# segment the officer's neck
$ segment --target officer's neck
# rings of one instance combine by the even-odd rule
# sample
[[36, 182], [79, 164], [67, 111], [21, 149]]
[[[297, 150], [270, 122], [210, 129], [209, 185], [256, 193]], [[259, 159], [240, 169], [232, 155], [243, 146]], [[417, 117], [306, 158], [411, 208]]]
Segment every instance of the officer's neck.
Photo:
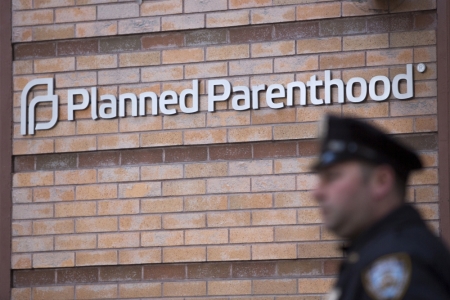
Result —
[[366, 215], [366, 219], [359, 225], [355, 231], [351, 232], [347, 237], [350, 241], [356, 240], [362, 235], [373, 227], [383, 219], [385, 218], [404, 204], [404, 201], [400, 199], [397, 195], [392, 195], [392, 197], [387, 197], [378, 201], [376, 201]]

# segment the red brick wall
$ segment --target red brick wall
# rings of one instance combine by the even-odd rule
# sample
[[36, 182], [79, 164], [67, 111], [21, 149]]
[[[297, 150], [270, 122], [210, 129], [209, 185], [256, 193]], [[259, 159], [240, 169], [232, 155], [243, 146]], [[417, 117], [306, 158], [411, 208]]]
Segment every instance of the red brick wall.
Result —
[[[142, 6], [133, 1], [45, 0], [13, 0], [14, 71], [14, 146], [12, 267], [14, 271], [13, 299], [75, 298], [79, 299], [141, 297], [210, 297], [255, 295], [253, 299], [283, 299], [282, 294], [299, 295], [296, 299], [321, 299], [332, 283], [335, 267], [328, 271], [327, 264], [335, 265], [341, 254], [338, 240], [323, 228], [317, 206], [310, 194], [315, 178], [308, 168], [316, 153], [317, 122], [325, 112], [357, 115], [384, 128], [419, 151], [427, 169], [414, 175], [408, 187], [408, 200], [415, 203], [429, 223], [438, 231], [439, 216], [437, 183], [436, 18], [436, 1], [371, 1], [239, 0], [201, 1], [182, 0], [143, 1]], [[331, 69], [334, 77], [345, 81], [357, 75], [368, 80], [376, 75], [394, 76], [405, 71], [406, 63], [427, 64], [426, 73], [415, 72], [414, 99], [378, 102], [368, 99], [361, 103], [296, 106], [273, 110], [262, 100], [260, 110], [234, 111], [230, 100], [216, 105], [217, 112], [207, 112], [206, 82], [212, 78], [228, 79], [233, 85], [284, 84], [297, 80], [305, 82], [315, 73], [323, 80], [324, 70]], [[193, 114], [164, 115], [92, 121], [89, 110], [75, 113], [75, 121], [67, 121], [67, 89], [97, 86], [100, 94], [112, 94], [175, 91], [191, 88], [192, 79], [200, 79], [200, 112]], [[53, 76], [60, 101], [60, 122], [51, 130], [37, 131], [35, 136], [21, 136], [20, 131], [20, 94], [30, 79]], [[50, 107], [38, 108], [38, 119], [47, 120], [51, 114]], [[284, 260], [296, 270], [288, 274], [280, 270]], [[189, 270], [196, 268], [216, 270], [191, 276]], [[145, 270], [159, 270], [163, 275], [148, 277]], [[62, 273], [80, 274], [64, 282]], [[245, 276], [236, 275], [235, 268], [248, 270]], [[185, 275], [173, 275], [171, 267]], [[43, 93], [37, 89], [31, 94], [38, 95]]]

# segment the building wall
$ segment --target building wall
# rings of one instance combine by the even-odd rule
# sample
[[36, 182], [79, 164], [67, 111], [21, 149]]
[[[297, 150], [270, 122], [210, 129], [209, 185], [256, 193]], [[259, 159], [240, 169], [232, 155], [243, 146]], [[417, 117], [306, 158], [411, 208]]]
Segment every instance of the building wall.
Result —
[[[317, 153], [318, 121], [325, 112], [341, 115], [356, 115], [383, 128], [418, 151], [426, 166], [425, 170], [412, 176], [406, 198], [416, 206], [433, 229], [439, 233], [436, 45], [436, 1], [343, 1], [285, 0], [145, 1], [140, 5], [135, 1], [13, 0], [14, 83], [13, 186], [12, 239], [13, 299], [174, 298], [229, 299], [322, 299], [332, 285], [341, 253], [339, 240], [323, 228], [318, 208], [310, 194], [315, 178], [308, 168]], [[338, 89], [332, 88], [333, 104], [317, 106], [311, 104], [275, 109], [267, 107], [264, 91], [260, 93], [260, 109], [235, 111], [230, 100], [217, 103], [215, 112], [207, 112], [208, 80], [217, 78], [229, 80], [233, 87], [301, 81], [306, 83], [313, 74], [324, 80], [324, 70], [332, 70], [332, 76], [346, 81], [357, 76], [369, 80], [378, 74], [393, 78], [406, 70], [408, 63], [414, 63], [414, 98], [410, 100], [389, 99], [382, 102], [367, 99], [360, 103], [336, 103]], [[127, 117], [93, 121], [89, 109], [75, 113], [75, 121], [67, 121], [67, 89], [98, 87], [98, 95], [149, 92], [180, 91], [191, 88], [194, 79], [199, 79], [200, 113], [153, 116], [150, 105], [144, 117], [130, 117], [131, 105], [127, 105]], [[25, 86], [32, 78], [55, 78], [55, 93], [60, 96], [60, 122], [52, 129], [25, 136], [20, 135], [20, 97]], [[44, 121], [50, 119], [51, 107], [39, 106], [36, 119]], [[416, 63], [425, 63], [428, 69], [422, 74], [415, 69]], [[41, 89], [35, 88], [29, 98], [46, 93]], [[319, 96], [324, 98], [324, 88], [319, 88]]]

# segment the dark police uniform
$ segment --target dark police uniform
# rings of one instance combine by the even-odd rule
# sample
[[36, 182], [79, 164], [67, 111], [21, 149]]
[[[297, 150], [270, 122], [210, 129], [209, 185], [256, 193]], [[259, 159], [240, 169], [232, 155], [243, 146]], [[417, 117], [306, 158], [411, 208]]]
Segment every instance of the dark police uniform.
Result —
[[386, 299], [396, 299], [439, 300], [450, 299], [450, 255], [439, 239], [430, 232], [416, 210], [409, 205], [405, 205], [390, 214], [352, 242], [350, 246], [345, 249], [346, 258], [341, 266], [338, 281], [336, 285], [336, 291], [341, 295], [335, 299], [345, 300]]
[[[349, 243], [344, 249], [346, 256], [341, 266], [338, 280], [334, 289], [329, 296], [329, 300], [395, 300], [399, 299], [436, 300], [450, 299], [450, 254], [441, 241], [429, 230], [417, 211], [410, 204], [404, 204], [399, 208], [393, 211]], [[323, 125], [322, 147], [318, 162], [313, 166], [314, 170], [319, 171], [338, 163], [350, 160], [359, 160], [368, 162], [375, 165], [386, 164], [391, 165], [399, 177], [406, 182], [408, 176], [411, 171], [422, 167], [420, 160], [414, 152], [397, 142], [381, 131], [363, 122], [349, 118], [341, 118], [333, 116], [327, 116], [326, 121]]]

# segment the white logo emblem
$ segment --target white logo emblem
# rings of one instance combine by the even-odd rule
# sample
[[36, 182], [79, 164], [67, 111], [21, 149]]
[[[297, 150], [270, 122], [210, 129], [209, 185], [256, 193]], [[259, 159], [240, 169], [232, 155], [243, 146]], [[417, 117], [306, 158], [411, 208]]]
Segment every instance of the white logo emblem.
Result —
[[[49, 129], [53, 127], [57, 123], [58, 117], [58, 96], [54, 94], [54, 85], [53, 78], [44, 78], [42, 79], [35, 79], [29, 82], [25, 87], [21, 95], [21, 134], [26, 136], [27, 132], [27, 122], [28, 124], [28, 133], [32, 135], [35, 133], [35, 130], [40, 130]], [[52, 117], [50, 121], [46, 122], [42, 122], [36, 123], [36, 107], [38, 103], [42, 103], [45, 102], [51, 102], [52, 106]], [[27, 102], [28, 94], [33, 87], [38, 85], [47, 85], [47, 94], [45, 95], [37, 96], [32, 99], [27, 110]]]

